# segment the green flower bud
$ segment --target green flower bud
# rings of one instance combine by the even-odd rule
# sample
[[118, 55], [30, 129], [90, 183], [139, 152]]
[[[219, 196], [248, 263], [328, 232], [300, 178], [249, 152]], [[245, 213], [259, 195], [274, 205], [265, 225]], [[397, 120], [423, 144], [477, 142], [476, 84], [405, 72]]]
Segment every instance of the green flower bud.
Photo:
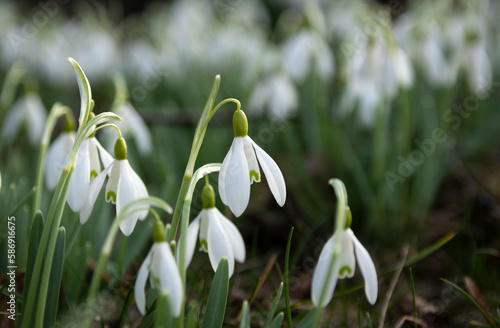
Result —
[[127, 157], [127, 146], [124, 138], [118, 138], [115, 144], [114, 151], [115, 156], [116, 160], [125, 160]]
[[352, 214], [349, 206], [346, 206], [346, 224], [345, 229], [351, 228], [350, 227], [352, 223]]
[[215, 195], [213, 187], [210, 185], [205, 185], [202, 191], [202, 205], [203, 209], [210, 209], [215, 207]]
[[65, 123], [63, 129], [66, 132], [71, 132], [76, 130], [76, 128], [74, 120], [69, 120], [71, 119], [66, 118]]
[[245, 114], [242, 110], [236, 110], [233, 116], [233, 125], [235, 137], [244, 137], [248, 135], [248, 123], [247, 118]]
[[157, 220], [155, 223], [153, 232], [154, 242], [157, 243], [165, 242], [166, 240], [166, 235], [164, 226], [162, 222]]

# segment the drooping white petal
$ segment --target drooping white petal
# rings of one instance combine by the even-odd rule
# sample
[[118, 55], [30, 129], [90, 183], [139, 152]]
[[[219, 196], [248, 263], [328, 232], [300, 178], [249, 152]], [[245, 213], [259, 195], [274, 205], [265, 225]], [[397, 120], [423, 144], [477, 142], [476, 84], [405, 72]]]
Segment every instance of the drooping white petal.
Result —
[[355, 256], [354, 252], [353, 243], [350, 234], [343, 233], [340, 235], [342, 239], [340, 248], [341, 250], [339, 258], [339, 279], [348, 278], [353, 277], [355, 270]]
[[260, 182], [261, 180], [260, 175], [260, 171], [255, 153], [252, 144], [250, 137], [246, 136], [247, 137], [243, 137], [243, 145], [244, 151], [248, 166], [250, 179], [250, 184], [253, 184], [253, 182]]
[[152, 275], [159, 280], [161, 289], [169, 293], [169, 303], [171, 311], [174, 317], [178, 317], [180, 314], [183, 301], [183, 290], [182, 283], [177, 265], [169, 246], [166, 242], [162, 242], [153, 244], [151, 267], [151, 275]]
[[277, 202], [280, 206], [284, 205], [286, 198], [286, 188], [284, 179], [282, 174], [277, 164], [263, 149], [258, 146], [255, 142], [251, 141], [254, 148], [256, 152], [259, 163], [266, 177], [269, 187]]
[[398, 48], [394, 61], [395, 69], [396, 79], [399, 85], [404, 88], [410, 88], [413, 84], [413, 74], [411, 62], [405, 52], [400, 48]]
[[118, 190], [118, 183], [120, 178], [121, 172], [121, 167], [117, 161], [116, 160], [113, 164], [111, 169], [109, 173], [109, 179], [106, 187], [105, 194], [105, 198], [107, 202], [111, 202], [114, 204], [116, 203]]
[[77, 212], [81, 209], [88, 195], [90, 180], [90, 172], [89, 149], [89, 142], [86, 138], [82, 143], [78, 153], [74, 171], [72, 175], [70, 183], [68, 189], [67, 202], [73, 212]]
[[83, 206], [80, 211], [80, 223], [83, 224], [87, 221], [92, 211], [95, 202], [99, 194], [106, 177], [110, 170], [111, 170], [112, 166], [111, 165], [106, 168], [90, 183], [89, 192], [88, 196]]
[[91, 137], [90, 139], [89, 137], [89, 149], [90, 171], [90, 179], [91, 181], [99, 174], [101, 170], [101, 166], [100, 164], [98, 151], [96, 143], [97, 143], [95, 137]]
[[[137, 198], [137, 193], [131, 172], [132, 170], [129, 165], [127, 160], [121, 160], [116, 164], [112, 166], [120, 165], [120, 176], [118, 182], [117, 191], [116, 210], [118, 215], [125, 206]], [[129, 236], [133, 231], [139, 216], [138, 212], [134, 211], [123, 219], [120, 224], [120, 229], [124, 235]]]
[[[250, 179], [248, 167], [243, 146], [243, 137], [235, 137], [233, 145], [231, 148], [232, 154], [226, 170], [223, 175], [222, 183], [226, 199], [226, 203], [234, 214], [237, 218], [243, 213], [249, 203], [250, 193]], [[220, 189], [221, 184], [219, 184]]]
[[245, 261], [246, 253], [245, 244], [243, 238], [241, 234], [233, 222], [228, 219], [216, 208], [213, 208], [208, 210], [213, 212], [213, 214], [218, 220], [228, 239], [232, 249], [234, 257], [237, 262], [242, 263]]
[[42, 137], [45, 125], [47, 115], [46, 110], [38, 94], [32, 92], [26, 95], [25, 106], [26, 106], [25, 119], [28, 124], [28, 136], [30, 140], [31, 145], [35, 146], [39, 144]]
[[147, 280], [149, 273], [149, 269], [151, 262], [151, 257], [152, 249], [143, 262], [138, 272], [134, 288], [134, 295], [139, 312], [144, 316], [146, 312], [145, 307], [146, 303], [145, 288]]
[[337, 236], [335, 233], [327, 242], [324, 246], [322, 250], [313, 274], [311, 292], [311, 301], [318, 307], [324, 307], [331, 301], [338, 278], [338, 262], [337, 260], [331, 272], [331, 277], [329, 280], [327, 286], [328, 275], [331, 263], [333, 258], [333, 254]]
[[208, 226], [207, 239], [209, 258], [214, 271], [216, 271], [219, 263], [222, 258], [227, 258], [229, 265], [229, 277], [231, 277], [234, 271], [234, 257], [230, 242], [225, 233], [218, 219], [213, 214], [213, 212], [206, 212], [209, 220]]
[[[148, 197], [148, 193], [145, 185], [141, 178], [140, 178], [127, 161], [126, 165], [128, 165], [130, 173], [132, 178], [132, 182], [134, 183], [134, 187], [136, 191], [136, 199]], [[144, 207], [144, 209], [140, 211], [139, 212], [138, 216], [140, 220], [144, 220], [146, 217], [148, 213], [149, 209], [149, 207]]]
[[311, 33], [304, 29], [292, 37], [285, 45], [283, 50], [284, 60], [284, 67], [287, 73], [295, 80], [300, 82], [303, 81], [306, 76], [310, 71], [312, 46]]
[[121, 112], [124, 113], [123, 118], [123, 123], [128, 125], [128, 130], [132, 133], [135, 140], [137, 144], [139, 152], [143, 155], [146, 155], [150, 153], [152, 148], [151, 143], [151, 137], [149, 133], [148, 129], [141, 115], [134, 109], [129, 102], [121, 107], [123, 107]]
[[365, 282], [365, 292], [368, 302], [373, 305], [376, 301], [378, 293], [378, 280], [376, 271], [375, 266], [368, 252], [355, 236], [351, 229], [348, 229], [346, 232], [350, 234], [353, 241], [357, 260], [359, 267]]
[[[185, 269], [189, 266], [192, 260], [196, 246], [196, 242], [198, 238], [198, 234], [200, 227], [201, 211], [200, 214], [189, 224], [187, 232], [186, 252], [185, 265]], [[181, 239], [177, 248], [177, 262], [179, 265], [180, 252], [181, 244], [184, 241]]]
[[46, 159], [46, 173], [45, 179], [48, 190], [54, 190], [58, 182], [67, 157], [70, 152], [74, 144], [75, 132], [62, 132], [54, 141], [51, 145], [48, 151]]
[[99, 150], [99, 154], [104, 168], [108, 167], [113, 161], [114, 160], [112, 156], [109, 153], [100, 143], [96, 138], [95, 140], [95, 144], [98, 150]]
[[8, 143], [12, 142], [18, 133], [21, 127], [22, 122], [25, 114], [25, 99], [24, 97], [17, 100], [6, 115], [2, 129], [2, 133], [4, 140]]
[[235, 141], [234, 138], [231, 146], [222, 163], [221, 168], [219, 172], [218, 184], [219, 190], [219, 194], [223, 203], [227, 206], [227, 199], [226, 195], [225, 182], [227, 169], [232, 157], [233, 149]]

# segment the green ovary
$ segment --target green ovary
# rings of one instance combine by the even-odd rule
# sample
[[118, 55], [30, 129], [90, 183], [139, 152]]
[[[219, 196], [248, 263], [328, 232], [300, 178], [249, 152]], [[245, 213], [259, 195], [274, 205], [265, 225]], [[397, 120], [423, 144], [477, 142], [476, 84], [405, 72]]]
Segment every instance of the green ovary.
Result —
[[113, 191], [109, 191], [106, 196], [106, 200], [109, 202], [112, 198], [112, 202], [116, 203], [116, 195]]

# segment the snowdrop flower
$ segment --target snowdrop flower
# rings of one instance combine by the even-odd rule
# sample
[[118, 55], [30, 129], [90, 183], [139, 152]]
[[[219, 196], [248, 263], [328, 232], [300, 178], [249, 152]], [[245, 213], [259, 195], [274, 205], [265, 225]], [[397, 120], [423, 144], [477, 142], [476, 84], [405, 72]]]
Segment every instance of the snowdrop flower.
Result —
[[[106, 188], [105, 197], [107, 202], [111, 202], [116, 205], [117, 216], [123, 208], [129, 203], [140, 198], [148, 197], [148, 192], [142, 180], [132, 168], [127, 159], [127, 148], [125, 140], [120, 137], [116, 142], [114, 151], [115, 155], [115, 159], [91, 182], [87, 195], [84, 200], [84, 204], [80, 212], [80, 221], [82, 225], [87, 221], [89, 217], [96, 199], [107, 175], [109, 175], [109, 179]], [[137, 220], [144, 220], [148, 213], [148, 207], [142, 210], [131, 214], [124, 218], [120, 224], [120, 228], [123, 234], [127, 236], [131, 234], [136, 224]]]
[[164, 228], [162, 222], [156, 221], [154, 229], [154, 244], [141, 266], [137, 275], [134, 288], [134, 294], [138, 309], [141, 314], [145, 315], [146, 311], [146, 304], [145, 287], [149, 276], [152, 287], [158, 289], [163, 292], [168, 293], [170, 310], [174, 317], [179, 317], [181, 311], [183, 299], [183, 290], [182, 283], [179, 271], [169, 245], [166, 241]]
[[248, 136], [248, 125], [246, 116], [240, 108], [234, 113], [233, 120], [233, 125], [235, 136], [230, 149], [223, 162], [220, 170], [218, 183], [220, 196], [224, 204], [230, 207], [235, 216], [239, 217], [244, 211], [248, 205], [250, 194], [250, 185], [254, 182], [260, 182], [261, 178], [259, 167], [260, 165], [265, 175], [272, 193], [280, 206], [284, 205], [286, 198], [286, 190], [284, 178], [278, 166], [272, 158]]
[[[186, 268], [191, 262], [195, 249], [196, 241], [199, 236], [200, 244], [200, 250], [208, 252], [209, 257], [213, 270], [216, 271], [219, 263], [222, 258], [227, 258], [229, 265], [229, 277], [231, 277], [234, 271], [234, 264], [235, 260], [240, 263], [245, 262], [246, 253], [244, 241], [236, 226], [221, 213], [215, 206], [215, 196], [214, 191], [211, 185], [207, 184], [203, 189], [202, 194], [202, 200], [203, 208], [201, 212], [189, 226], [187, 233], [186, 262]], [[179, 257], [179, 246], [177, 256]]]
[[114, 159], [112, 157], [97, 140], [94, 135], [83, 141], [78, 152], [75, 168], [68, 188], [67, 202], [74, 213], [82, 209], [88, 196], [90, 188], [90, 183], [101, 171], [101, 165], [99, 159], [102, 161], [104, 168], [108, 167]]
[[322, 36], [316, 31], [308, 29], [303, 29], [292, 36], [285, 44], [283, 49], [284, 61], [284, 67], [287, 73], [297, 82], [303, 82], [310, 72], [314, 69], [316, 74], [324, 80], [330, 79], [333, 75], [334, 71], [334, 59], [332, 51]]
[[23, 122], [26, 124], [29, 141], [34, 146], [38, 145], [42, 137], [46, 119], [47, 117], [46, 110], [38, 94], [34, 92], [28, 92], [28, 93], [16, 101], [6, 116], [2, 130], [3, 137], [7, 143], [12, 142], [22, 127]]
[[70, 153], [73, 147], [75, 139], [75, 132], [71, 129], [67, 130], [65, 129], [54, 141], [50, 146], [47, 154], [46, 161], [46, 185], [49, 190], [54, 190], [58, 182], [67, 157]]
[[[347, 227], [345, 230], [338, 231], [328, 240], [320, 254], [317, 265], [313, 274], [311, 296], [313, 303], [318, 307], [325, 307], [332, 299], [335, 287], [338, 279], [349, 278], [353, 277], [355, 270], [356, 262], [357, 262], [365, 282], [365, 292], [368, 302], [373, 305], [376, 301], [378, 293], [378, 283], [376, 270], [372, 259], [367, 251], [354, 234], [350, 228], [351, 220], [350, 211], [347, 207], [348, 214]], [[336, 255], [336, 261], [330, 278], [328, 275], [332, 260], [334, 255]], [[340, 246], [339, 250], [335, 248], [338, 242]], [[323, 295], [323, 300], [320, 299]]]
[[284, 74], [276, 74], [258, 83], [252, 93], [249, 99], [249, 106], [255, 114], [261, 114], [265, 107], [271, 115], [281, 118], [287, 118], [291, 116], [296, 112], [298, 105], [298, 97], [297, 92], [292, 82], [288, 76]]

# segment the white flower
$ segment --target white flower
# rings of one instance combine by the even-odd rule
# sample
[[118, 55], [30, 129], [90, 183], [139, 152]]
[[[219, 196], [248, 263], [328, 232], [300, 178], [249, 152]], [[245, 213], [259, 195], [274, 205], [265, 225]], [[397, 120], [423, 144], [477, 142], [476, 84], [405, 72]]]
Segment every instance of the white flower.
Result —
[[329, 46], [321, 35], [316, 31], [308, 29], [303, 29], [295, 34], [286, 42], [283, 49], [284, 61], [284, 67], [287, 73], [297, 82], [303, 82], [308, 75], [312, 70], [314, 65], [315, 72], [321, 79], [325, 80], [329, 79], [333, 76], [335, 63], [334, 58]]
[[221, 213], [216, 207], [207, 209], [203, 209], [193, 222], [189, 225], [187, 235], [186, 258], [186, 268], [191, 262], [194, 252], [198, 235], [200, 242], [200, 249], [208, 253], [210, 261], [214, 271], [216, 271], [219, 263], [222, 258], [227, 258], [229, 265], [229, 277], [231, 277], [234, 271], [234, 261], [241, 263], [245, 261], [246, 253], [244, 241], [236, 226]]
[[108, 167], [113, 160], [112, 156], [102, 147], [95, 137], [91, 137], [85, 139], [82, 143], [78, 152], [75, 168], [68, 188], [67, 202], [74, 213], [82, 209], [89, 193], [90, 183], [101, 171], [101, 165], [99, 159], [102, 161], [104, 168]]
[[296, 112], [298, 105], [298, 99], [297, 92], [292, 82], [288, 76], [284, 74], [275, 74], [260, 82], [256, 85], [249, 99], [249, 106], [254, 114], [262, 114], [265, 107], [270, 115], [281, 118], [287, 118], [291, 116]]
[[46, 161], [46, 185], [49, 190], [54, 190], [58, 182], [67, 157], [70, 153], [73, 147], [75, 139], [75, 131], [63, 131], [54, 141], [50, 146], [47, 154]]
[[[85, 223], [89, 217], [96, 199], [100, 191], [106, 177], [109, 173], [109, 179], [107, 183], [105, 197], [107, 202], [111, 202], [116, 205], [117, 216], [125, 206], [136, 199], [148, 197], [148, 192], [142, 180], [132, 168], [126, 158], [126, 147], [124, 139], [120, 138], [117, 143], [121, 142], [125, 145], [125, 149], [124, 153], [117, 152], [117, 147], [115, 146], [115, 159], [92, 181], [84, 200], [84, 204], [80, 211], [80, 220], [81, 224]], [[143, 210], [130, 214], [121, 221], [120, 228], [123, 234], [127, 236], [131, 234], [138, 220], [144, 220], [148, 213], [148, 208], [144, 208]]]
[[272, 193], [280, 206], [284, 205], [286, 198], [286, 188], [283, 176], [278, 166], [272, 158], [247, 135], [245, 136], [236, 136], [233, 141], [231, 147], [222, 164], [219, 176], [219, 191], [222, 202], [229, 207], [235, 216], [239, 217], [244, 211], [249, 203], [250, 191], [250, 185], [254, 182], [260, 182], [261, 178], [259, 167], [260, 165], [265, 175]]
[[47, 115], [46, 110], [38, 94], [34, 92], [29, 92], [15, 102], [6, 116], [2, 130], [3, 137], [7, 143], [12, 142], [22, 127], [22, 124], [25, 123], [27, 128], [26, 128], [30, 143], [34, 146], [39, 145], [43, 132]]
[[[125, 102], [117, 107], [114, 111], [118, 115], [122, 118], [122, 122], [117, 122], [116, 124], [121, 131], [124, 136], [131, 135], [134, 139], [137, 145], [138, 150], [141, 155], [146, 155], [151, 153], [152, 147], [151, 137], [146, 124], [142, 118], [139, 114], [129, 102]], [[113, 145], [115, 143], [117, 138], [115, 132], [111, 135], [114, 136]]]
[[146, 312], [146, 305], [145, 286], [149, 275], [152, 286], [164, 292], [168, 293], [169, 299], [170, 310], [174, 317], [178, 317], [181, 311], [183, 299], [183, 290], [181, 278], [174, 258], [167, 242], [155, 242], [139, 270], [134, 287], [134, 293], [138, 309], [143, 316]]
[[[315, 306], [322, 307], [326, 306], [332, 299], [337, 280], [353, 276], [355, 271], [356, 260], [358, 264], [362, 275], [365, 281], [365, 292], [368, 302], [373, 305], [377, 299], [378, 289], [378, 283], [376, 270], [373, 262], [368, 252], [358, 240], [351, 229], [349, 228], [340, 232], [336, 232], [326, 243], [320, 255], [317, 265], [313, 274], [311, 296], [313, 302]], [[337, 238], [341, 238], [340, 245], [340, 249], [338, 249], [338, 256], [333, 268], [332, 275], [327, 286], [328, 273], [335, 250], [335, 246], [337, 242]], [[322, 296], [324, 297], [322, 301], [320, 300]]]

